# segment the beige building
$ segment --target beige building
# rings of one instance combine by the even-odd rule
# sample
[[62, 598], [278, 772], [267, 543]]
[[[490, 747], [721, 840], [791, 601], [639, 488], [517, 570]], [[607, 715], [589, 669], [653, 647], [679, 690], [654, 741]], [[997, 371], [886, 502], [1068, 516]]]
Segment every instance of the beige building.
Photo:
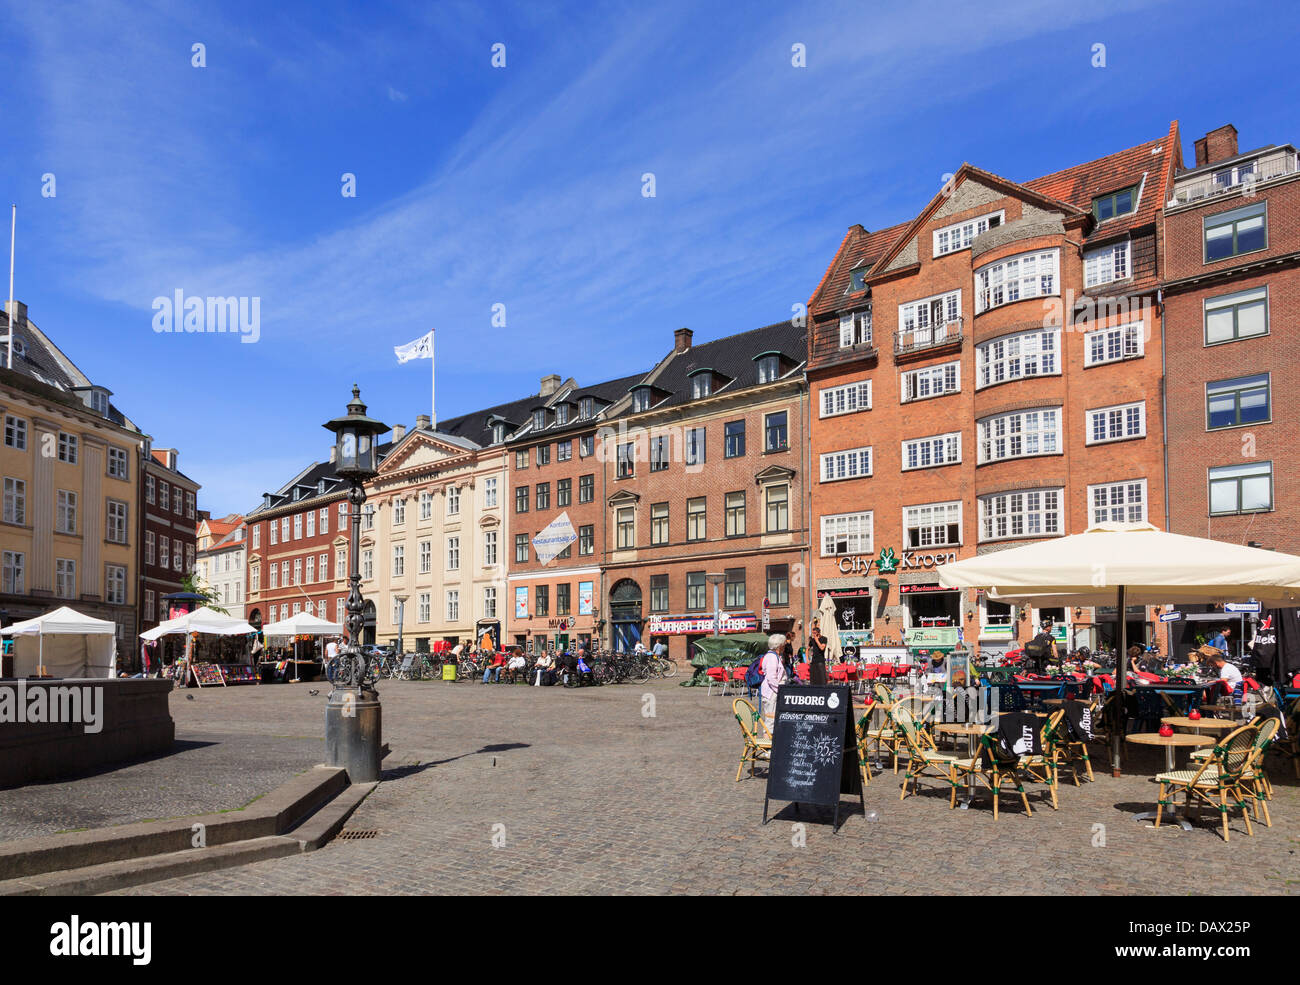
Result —
[[374, 480], [368, 483], [360, 545], [362, 592], [375, 606], [378, 643], [396, 643], [400, 634], [405, 650], [429, 650], [439, 641], [450, 643], [480, 639], [486, 633], [499, 642], [505, 605], [506, 493], [505, 449], [485, 446], [458, 433], [468, 419], [457, 419], [445, 429], [433, 430], [428, 417], [420, 417], [414, 430], [395, 426], [390, 447]]
[[[6, 344], [0, 344], [0, 482], [3, 499], [0, 527], [0, 612], [7, 624], [67, 605], [89, 616], [116, 621], [119, 654], [134, 654], [138, 629], [140, 497], [142, 465], [151, 439], [110, 403], [110, 391], [87, 378], [47, 336], [27, 320], [25, 305], [17, 304], [11, 369]], [[2, 335], [10, 334], [6, 318]]]
[[198, 549], [195, 570], [197, 588], [213, 590], [218, 605], [227, 610], [231, 616], [244, 619], [246, 596], [247, 528], [239, 514], [232, 514], [219, 520], [202, 519], [198, 525], [197, 538]]

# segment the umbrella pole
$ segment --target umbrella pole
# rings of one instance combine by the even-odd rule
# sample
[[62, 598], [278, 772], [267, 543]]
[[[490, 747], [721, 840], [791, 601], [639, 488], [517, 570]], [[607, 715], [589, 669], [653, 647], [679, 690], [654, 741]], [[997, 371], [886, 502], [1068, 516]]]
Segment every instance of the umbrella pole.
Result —
[[1126, 709], [1125, 696], [1127, 675], [1126, 602], [1126, 591], [1124, 586], [1118, 586], [1118, 631], [1117, 678], [1116, 682], [1119, 710], [1117, 727], [1112, 730], [1112, 775], [1117, 778], [1121, 776], [1121, 752], [1124, 729], [1126, 725]]

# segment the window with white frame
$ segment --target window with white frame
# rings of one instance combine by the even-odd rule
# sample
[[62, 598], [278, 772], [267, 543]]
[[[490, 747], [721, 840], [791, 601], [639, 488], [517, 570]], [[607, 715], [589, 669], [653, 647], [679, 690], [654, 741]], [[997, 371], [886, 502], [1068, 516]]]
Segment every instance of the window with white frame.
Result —
[[341, 579], [347, 576], [346, 563], [346, 550], [343, 548], [338, 548], [336, 552], [335, 561], [335, 575], [336, 579]]
[[293, 585], [298, 585], [302, 584], [302, 558], [297, 558], [293, 560]]
[[820, 393], [820, 417], [824, 418], [871, 409], [872, 384], [870, 380], [845, 385], [825, 388]]
[[56, 532], [74, 535], [77, 531], [77, 494], [72, 491], [59, 489], [57, 493]]
[[[288, 543], [290, 539], [290, 519], [287, 515], [280, 519], [280, 540], [284, 543]], [[164, 503], [164, 509], [166, 508]]]
[[249, 568], [250, 586], [250, 592], [255, 593], [260, 592], [260, 565], [254, 565]]
[[[25, 451], [27, 446], [27, 423], [25, 419], [5, 414], [4, 423], [4, 445], [19, 451]], [[110, 463], [110, 475], [111, 471], [111, 461]]]
[[426, 592], [417, 594], [417, 623], [428, 623], [431, 619], [431, 594]]
[[329, 511], [328, 507], [321, 507], [319, 510], [319, 534], [324, 535], [329, 533]]
[[152, 506], [155, 502], [155, 481], [153, 475], [146, 475], [146, 503]]
[[957, 290], [939, 295], [906, 303], [899, 306], [898, 322], [901, 339], [904, 345], [927, 345], [942, 341], [946, 336], [946, 327], [958, 321], [961, 316], [961, 291]]
[[293, 539], [297, 540], [302, 538], [303, 528], [303, 517], [301, 513], [293, 515]]
[[272, 547], [278, 544], [278, 523], [273, 519], [268, 523], [269, 535], [269, 543]]
[[317, 617], [322, 620], [326, 619], [327, 611], [327, 602], [323, 599], [317, 601]]
[[905, 507], [903, 511], [904, 547], [914, 549], [961, 545], [962, 504], [959, 500]]
[[429, 574], [432, 569], [432, 544], [430, 540], [424, 540], [419, 542], [418, 548], [419, 560], [419, 574]]
[[344, 601], [341, 597], [335, 600], [335, 621], [341, 624], [344, 622], [345, 612], [345, 606]]
[[159, 505], [162, 512], [167, 512], [170, 508], [170, 484], [164, 481], [159, 481]]
[[1144, 356], [1144, 343], [1145, 327], [1141, 321], [1120, 326], [1112, 326], [1095, 330], [1085, 334], [1085, 366], [1092, 366]]
[[449, 622], [455, 622], [459, 621], [459, 590], [448, 590], [446, 593], [446, 617]]
[[1145, 401], [1094, 409], [1086, 411], [1086, 422], [1085, 443], [1090, 445], [1145, 436]]
[[872, 309], [869, 307], [862, 310], [841, 315], [839, 320], [840, 340], [840, 347], [845, 348], [860, 345], [872, 345]]
[[495, 587], [484, 587], [484, 618], [495, 618], [497, 613], [497, 592]]
[[873, 511], [825, 515], [820, 518], [821, 540], [821, 556], [834, 556], [873, 553]]
[[1060, 329], [1047, 329], [1008, 335], [976, 346], [976, 373], [977, 389], [1005, 382], [1036, 376], [1061, 374]]
[[901, 467], [903, 471], [935, 467], [961, 463], [961, 432], [952, 432], [938, 435], [902, 441], [902, 452]]
[[1267, 287], [1261, 287], [1204, 300], [1204, 322], [1205, 344], [1210, 345], [1268, 334], [1269, 330], [1269, 299]]
[[404, 545], [394, 545], [392, 549], [392, 572], [393, 576], [398, 577], [404, 576], [405, 559], [404, 554]]
[[329, 579], [329, 555], [327, 552], [319, 554], [319, 561], [318, 574], [319, 580], [324, 581]]
[[59, 461], [71, 464], [76, 464], [78, 460], [78, 436], [60, 432], [58, 438], [57, 457]]
[[127, 503], [115, 500], [107, 500], [105, 537], [108, 542], [119, 544], [127, 544], [128, 519], [127, 514], [128, 508]]
[[447, 516], [457, 516], [460, 512], [460, 501], [461, 493], [459, 488], [454, 486], [448, 486], [446, 494], [446, 506]]
[[494, 477], [484, 478], [484, 508], [495, 508], [497, 504], [498, 480]]
[[868, 446], [840, 451], [825, 453], [820, 456], [821, 470], [821, 482], [837, 481], [870, 476], [872, 472], [871, 455], [872, 448]]
[[1147, 521], [1147, 484], [1145, 478], [1119, 482], [1087, 486], [1090, 522], [1095, 523], [1115, 522], [1134, 523]]
[[145, 592], [145, 610], [144, 619], [151, 622], [155, 617], [156, 602], [155, 599], [155, 591], [146, 589]]
[[426, 490], [419, 493], [419, 518], [421, 521], [430, 520], [432, 517], [432, 496], [430, 492]]
[[290, 574], [289, 561], [286, 560], [281, 562], [280, 567], [280, 576], [281, 584], [285, 587], [289, 587], [292, 583], [290, 580]]
[[363, 579], [371, 580], [374, 576], [373, 549], [366, 549], [361, 552], [361, 574]]
[[195, 515], [195, 494], [192, 492], [186, 492], [186, 515], [187, 519], [194, 519]]
[[114, 564], [106, 564], [105, 569], [105, 600], [110, 604], [122, 605], [126, 603], [126, 566]]
[[260, 524], [256, 524], [252, 527], [251, 542], [251, 546], [253, 550], [260, 549], [260, 536], [261, 528]]
[[310, 538], [315, 536], [315, 511], [309, 511], [306, 515], [306, 536]]
[[975, 272], [976, 298], [976, 312], [980, 313], [998, 306], [1026, 299], [1056, 295], [1059, 291], [1059, 250], [1052, 249], [1013, 256], [988, 265]]
[[405, 497], [396, 497], [393, 502], [392, 521], [393, 525], [403, 525], [405, 521], [406, 505], [406, 501]]
[[374, 505], [369, 503], [364, 505], [362, 512], [362, 529], [366, 530], [370, 530], [374, 529], [375, 523], [376, 509]]
[[1019, 411], [977, 420], [979, 440], [979, 464], [1016, 458], [1059, 453], [1062, 446], [1060, 408], [1045, 408], [1031, 411]]
[[447, 538], [447, 571], [454, 571], [459, 570], [460, 562], [460, 552], [459, 537], [452, 536]]
[[940, 228], [933, 233], [933, 256], [938, 257], [968, 248], [975, 237], [991, 228], [1001, 225], [1005, 220], [1005, 210], [999, 211]]
[[151, 565], [155, 563], [156, 555], [156, 537], [153, 530], [146, 531], [145, 542], [145, 563]]
[[497, 558], [497, 552], [498, 536], [496, 531], [484, 531], [483, 554], [483, 566], [494, 566], [498, 563]]
[[25, 553], [5, 550], [0, 568], [0, 592], [7, 594], [25, 594]]
[[1090, 288], [1130, 277], [1130, 242], [1126, 240], [1092, 250], [1086, 251], [1084, 255], [1085, 287]]
[[55, 583], [55, 596], [66, 599], [76, 599], [76, 560], [59, 558], [56, 562]]
[[268, 568], [269, 574], [269, 588], [274, 589], [279, 587], [278, 568], [277, 564], [271, 563]]
[[3, 521], [8, 523], [21, 525], [25, 524], [26, 491], [26, 480], [5, 477], [3, 481]]
[[345, 533], [347, 529], [348, 513], [348, 504], [346, 500], [338, 503], [338, 528], [341, 533]]
[[108, 476], [124, 480], [128, 478], [128, 459], [125, 450], [109, 446], [107, 458]]
[[308, 556], [305, 560], [305, 576], [307, 584], [313, 584], [316, 580], [316, 561], [314, 556]]
[[1063, 491], [1059, 488], [1009, 492], [979, 497], [980, 521], [980, 540], [985, 541], [1018, 538], [1056, 536], [1062, 533], [1061, 501]]
[[953, 361], [902, 373], [900, 390], [900, 402], [904, 403], [960, 392], [960, 361]]

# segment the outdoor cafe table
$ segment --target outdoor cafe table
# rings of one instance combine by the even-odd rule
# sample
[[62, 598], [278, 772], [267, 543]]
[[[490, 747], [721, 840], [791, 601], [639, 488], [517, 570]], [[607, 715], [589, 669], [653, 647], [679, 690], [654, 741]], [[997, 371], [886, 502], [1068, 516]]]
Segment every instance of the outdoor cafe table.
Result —
[[[965, 735], [968, 739], [968, 754], [974, 758], [976, 737], [986, 733], [987, 727], [972, 723], [940, 723], [935, 726], [935, 734], [958, 736]], [[976, 791], [975, 773], [973, 769], [968, 775], [968, 791], [966, 797], [958, 804], [963, 809], [968, 809], [974, 799]]]
[[1161, 718], [1162, 724], [1168, 724], [1176, 728], [1189, 728], [1194, 729], [1195, 734], [1201, 734], [1201, 729], [1206, 729], [1213, 733], [1230, 731], [1238, 727], [1238, 723], [1222, 719], [1204, 717], [1200, 719], [1193, 719], [1186, 717], [1172, 716]]
[[1176, 768], [1175, 763], [1175, 749], [1181, 747], [1201, 747], [1214, 744], [1214, 740], [1211, 736], [1196, 735], [1185, 733], [1175, 733], [1169, 736], [1163, 736], [1157, 733], [1138, 733], [1127, 736], [1127, 741], [1143, 745], [1164, 746], [1166, 753], [1166, 771], [1172, 771]]

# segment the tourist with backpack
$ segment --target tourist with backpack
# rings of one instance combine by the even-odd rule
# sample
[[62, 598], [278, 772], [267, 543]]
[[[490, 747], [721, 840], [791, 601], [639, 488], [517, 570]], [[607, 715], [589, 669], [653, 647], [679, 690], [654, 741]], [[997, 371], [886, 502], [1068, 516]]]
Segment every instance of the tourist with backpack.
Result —
[[770, 735], [773, 728], [776, 706], [777, 689], [787, 681], [781, 654], [786, 642], [785, 635], [775, 632], [768, 638], [768, 650], [761, 659], [762, 684], [760, 690], [764, 723]]

